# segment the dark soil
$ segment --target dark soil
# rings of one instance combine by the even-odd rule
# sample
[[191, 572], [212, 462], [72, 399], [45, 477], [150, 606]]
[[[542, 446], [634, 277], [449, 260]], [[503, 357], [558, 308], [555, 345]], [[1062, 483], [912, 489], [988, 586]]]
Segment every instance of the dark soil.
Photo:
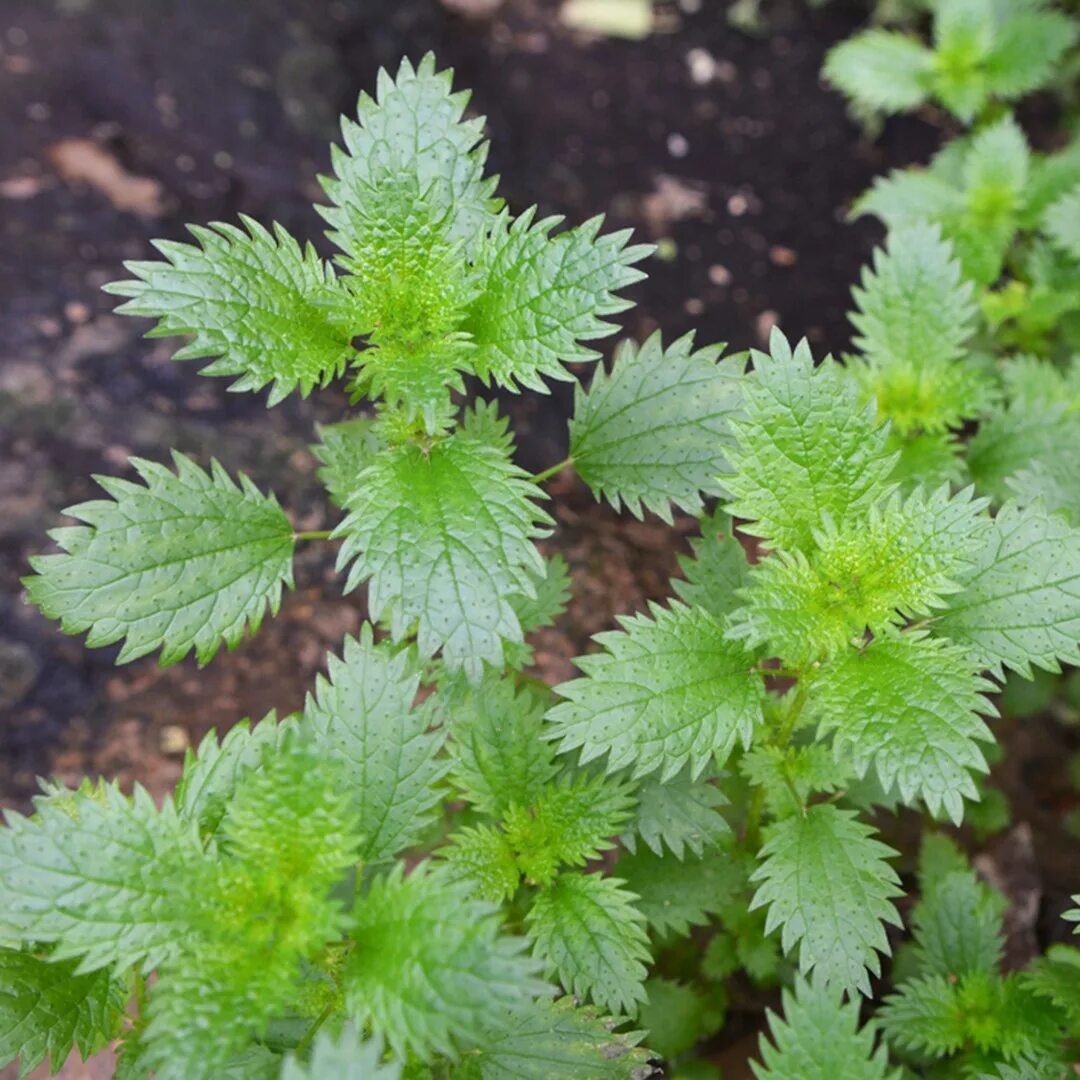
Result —
[[[879, 171], [927, 158], [940, 134], [921, 119], [892, 123], [870, 147], [817, 78], [825, 49], [858, 26], [860, 10], [779, 3], [771, 12], [772, 34], [759, 40], [731, 30], [716, 0], [661, 8], [663, 31], [642, 42], [583, 39], [558, 25], [555, 2], [507, 0], [496, 17], [470, 23], [431, 0], [247, 0], [4, 0], [0, 6], [0, 598], [0, 804], [24, 807], [39, 775], [102, 772], [164, 792], [176, 781], [185, 745], [244, 716], [297, 708], [329, 650], [360, 623], [362, 600], [340, 597], [329, 551], [312, 545], [298, 559], [298, 588], [255, 640], [199, 672], [191, 660], [161, 671], [150, 658], [114, 669], [115, 649], [89, 651], [26, 606], [18, 580], [64, 507], [95, 495], [91, 472], [123, 473], [129, 453], [162, 459], [169, 447], [220, 460], [277, 492], [299, 528], [319, 530], [333, 521], [319, 497], [310, 452], [315, 422], [338, 418], [345, 400], [333, 391], [265, 410], [263, 395], [237, 394], [168, 358], [176, 343], [142, 340], [143, 324], [114, 316], [99, 286], [122, 275], [122, 259], [148, 257], [151, 237], [182, 237], [184, 223], [251, 216], [278, 221], [326, 250], [312, 209], [339, 111], [352, 111], [359, 89], [373, 87], [377, 67], [433, 49], [488, 118], [492, 165], [513, 208], [563, 213], [572, 224], [600, 212], [654, 240], [670, 239], [673, 258], [652, 260], [622, 329], [637, 338], [660, 326], [669, 338], [695, 328], [702, 343], [724, 339], [737, 349], [759, 344], [774, 323], [824, 349], [844, 349], [849, 289], [878, 235], [870, 224], [843, 224], [845, 208]], [[656, 521], [619, 520], [564, 477], [555, 484], [560, 526], [551, 543], [571, 560], [580, 594], [559, 627], [540, 636], [538, 662], [546, 678], [565, 678], [589, 636], [666, 589], [681, 537]], [[1061, 817], [1071, 804], [1061, 765], [1077, 740], [1048, 720], [1015, 740], [1022, 754], [1004, 773], [1018, 817], [1034, 824], [1037, 862], [1055, 899], [1069, 884], [1058, 850]], [[511, 403], [523, 466], [536, 470], [562, 457], [569, 393], [561, 386], [551, 397], [527, 396]], [[1039, 802], [1027, 784], [1037, 769]]]

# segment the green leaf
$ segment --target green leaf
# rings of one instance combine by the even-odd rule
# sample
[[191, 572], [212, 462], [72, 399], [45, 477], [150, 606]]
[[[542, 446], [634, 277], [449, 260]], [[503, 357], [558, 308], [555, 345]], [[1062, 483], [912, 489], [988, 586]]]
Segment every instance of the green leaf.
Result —
[[934, 975], [910, 980], [903, 985], [901, 992], [887, 997], [880, 1013], [881, 1022], [890, 1041], [899, 1047], [940, 1056], [952, 1055], [963, 1045], [965, 1033], [962, 1017], [957, 1016], [957, 1002], [953, 986], [945, 977]]
[[727, 506], [728, 513], [752, 522], [742, 529], [781, 548], [813, 550], [813, 533], [827, 516], [839, 523], [847, 515], [864, 510], [885, 492], [895, 458], [885, 449], [885, 431], [877, 426], [872, 406], [860, 408], [855, 390], [841, 368], [828, 360], [816, 368], [805, 340], [792, 352], [784, 336], [774, 329], [770, 342], [771, 355], [753, 352], [754, 372], [744, 383], [744, 418], [732, 423], [738, 445], [727, 453], [734, 472], [720, 478], [735, 500]]
[[582, 762], [606, 755], [609, 772], [633, 765], [635, 777], [660, 769], [662, 780], [672, 777], [689, 762], [693, 775], [700, 774], [713, 757], [722, 765], [738, 741], [748, 744], [754, 724], [760, 720], [764, 686], [752, 668], [753, 657], [739, 645], [725, 640], [722, 625], [705, 611], [673, 602], [670, 609], [650, 605], [651, 618], [641, 615], [621, 618], [622, 631], [601, 633], [594, 638], [606, 651], [581, 658], [576, 662], [585, 676], [558, 687], [565, 700], [548, 713], [562, 752], [582, 747]]
[[707, 852], [702, 858], [690, 858], [680, 861], [667, 854], [662, 857], [642, 848], [634, 854], [619, 858], [617, 871], [629, 890], [638, 896], [635, 906], [645, 917], [651, 929], [660, 934], [687, 935], [691, 927], [707, 925], [711, 915], [718, 914], [745, 883], [745, 875], [730, 851]]
[[992, 976], [997, 973], [1003, 952], [1002, 921], [1006, 904], [1004, 898], [979, 880], [971, 869], [962, 869], [947, 874], [926, 891], [913, 911], [914, 952], [921, 975], [940, 976], [951, 982], [973, 973]]
[[513, 803], [533, 804], [557, 771], [554, 746], [544, 739], [543, 716], [548, 700], [528, 687], [518, 690], [510, 680], [490, 678], [465, 693], [463, 700], [453, 706], [447, 719], [451, 732], [450, 750], [452, 754], [451, 779], [457, 790], [478, 809], [500, 819]]
[[318, 475], [333, 503], [343, 509], [349, 496], [355, 489], [356, 478], [372, 463], [376, 456], [387, 445], [378, 430], [374, 419], [365, 417], [317, 427], [320, 442], [310, 448], [320, 463]]
[[753, 785], [764, 789], [765, 806], [773, 817], [779, 818], [802, 812], [811, 793], [832, 793], [844, 788], [853, 775], [850, 759], [834, 754], [830, 747], [822, 743], [811, 743], [804, 746], [789, 745], [783, 748], [766, 744], [754, 747], [740, 758], [739, 770]]
[[[1066, 921], [1080, 924], [1080, 898], [1080, 894], [1076, 894], [1071, 897], [1073, 903], [1077, 906], [1065, 912], [1062, 917]], [[1080, 934], [1080, 925], [1074, 929], [1074, 934]]]
[[660, 976], [651, 976], [645, 986], [648, 999], [641, 1009], [640, 1023], [648, 1032], [649, 1043], [658, 1055], [671, 1062], [692, 1049], [702, 1038], [711, 1034], [724, 1024], [723, 1004], [719, 1005], [693, 986]]
[[442, 796], [436, 785], [449, 767], [436, 759], [444, 735], [430, 731], [430, 709], [412, 707], [420, 682], [419, 669], [408, 653], [374, 641], [370, 624], [364, 624], [359, 640], [346, 637], [342, 658], [331, 655], [328, 660], [328, 678], [318, 677], [314, 694], [308, 696], [302, 724], [323, 759], [340, 763], [352, 796], [363, 841], [359, 854], [366, 863], [379, 863], [406, 849], [435, 818], [434, 808]]
[[242, 775], [248, 770], [259, 768], [267, 751], [277, 749], [288, 732], [296, 729], [289, 719], [279, 724], [274, 713], [270, 714], [252, 728], [246, 719], [233, 726], [219, 743], [215, 731], [211, 730], [200, 743], [196, 752], [186, 751], [184, 768], [175, 793], [176, 809], [181, 818], [195, 822], [202, 833], [212, 835], [216, 832]]
[[564, 775], [559, 782], [546, 785], [529, 806], [515, 801], [506, 813], [505, 824], [507, 839], [516, 854], [521, 871], [530, 883], [549, 885], [555, 878], [557, 869], [562, 865], [581, 866], [613, 847], [612, 837], [625, 825], [633, 807], [633, 792], [628, 783], [604, 776], [582, 772], [575, 775]]
[[645, 997], [643, 985], [650, 956], [643, 918], [632, 902], [637, 898], [622, 888], [622, 880], [592, 874], [563, 873], [551, 887], [538, 893], [525, 920], [534, 945], [534, 953], [556, 972], [563, 987], [580, 999], [590, 996], [601, 1007], [632, 1015]]
[[721, 621], [741, 604], [737, 592], [748, 583], [749, 570], [746, 555], [740, 543], [734, 538], [731, 518], [719, 507], [713, 513], [701, 519], [701, 538], [691, 541], [693, 559], [680, 554], [677, 560], [686, 580], [672, 579], [672, 585], [676, 594], [689, 606], [702, 608]]
[[853, 101], [860, 110], [871, 113], [891, 114], [914, 109], [927, 98], [928, 80], [933, 60], [931, 53], [919, 42], [899, 32], [875, 29], [857, 35], [833, 47], [827, 54], [823, 71], [825, 78]]
[[579, 1006], [568, 996], [553, 1002], [541, 999], [514, 1014], [509, 1024], [485, 1037], [477, 1049], [466, 1055], [454, 1076], [463, 1080], [562, 1080], [644, 1080], [653, 1073], [648, 1064], [649, 1052], [637, 1046], [642, 1032], [620, 1032], [613, 1030], [620, 1023], [591, 1006]]
[[1033, 965], [1022, 977], [1027, 988], [1037, 995], [1050, 1001], [1067, 1015], [1069, 1023], [1075, 1028], [1080, 1022], [1080, 951], [1074, 947], [1060, 944], [1051, 946], [1043, 956], [1036, 959]]
[[176, 663], [193, 648], [200, 663], [209, 662], [223, 641], [233, 648], [248, 629], [255, 633], [267, 608], [276, 614], [284, 585], [292, 587], [293, 529], [274, 497], [262, 495], [243, 473], [238, 486], [215, 460], [206, 473], [187, 457], [174, 453], [175, 475], [162, 465], [136, 458], [130, 459], [146, 485], [114, 478], [95, 477], [112, 499], [82, 503], [64, 512], [86, 524], [52, 530], [51, 535], [65, 553], [31, 558], [35, 575], [24, 580], [31, 601], [50, 618], [59, 618], [65, 633], [89, 631], [86, 644], [96, 648], [125, 639], [117, 662], [128, 662], [161, 647], [161, 664]]
[[138, 279], [107, 284], [104, 291], [131, 298], [116, 311], [159, 320], [149, 337], [194, 336], [174, 354], [177, 360], [213, 358], [201, 371], [206, 375], [238, 377], [229, 389], [256, 391], [272, 382], [268, 403], [274, 406], [299, 386], [302, 395], [340, 375], [355, 352], [350, 342], [355, 331], [348, 294], [339, 284], [334, 273], [309, 244], [303, 249], [282, 226], [274, 224], [272, 234], [249, 217], [240, 215], [247, 232], [231, 224], [215, 223], [208, 227], [188, 226], [198, 245], [155, 240], [164, 261], [128, 261], [124, 266]]
[[572, 380], [562, 363], [595, 360], [600, 354], [580, 343], [609, 336], [615, 327], [603, 318], [631, 307], [631, 302], [617, 296], [617, 292], [646, 276], [633, 266], [653, 250], [647, 245], [627, 245], [631, 230], [598, 235], [604, 219], [596, 217], [577, 227], [551, 235], [561, 218], [553, 217], [534, 222], [535, 207], [512, 221], [506, 213], [494, 223], [477, 253], [476, 272], [484, 285], [470, 306], [462, 326], [471, 339], [470, 364], [483, 382], [514, 390], [519, 386], [547, 393], [543, 379]]
[[993, 736], [979, 714], [996, 716], [996, 709], [984, 695], [997, 687], [974, 672], [963, 650], [913, 633], [878, 636], [862, 650], [847, 650], [822, 668], [813, 681], [808, 705], [818, 721], [819, 736], [832, 733], [835, 753], [841, 759], [849, 756], [861, 777], [872, 764], [886, 789], [896, 785], [906, 804], [921, 796], [932, 815], [944, 808], [957, 826], [963, 818], [965, 798], [978, 799], [978, 791], [971, 774], [989, 771], [978, 742], [993, 742]]
[[867, 629], [877, 635], [914, 617], [925, 618], [946, 607], [947, 598], [961, 590], [962, 575], [970, 570], [992, 525], [984, 513], [986, 500], [974, 498], [970, 487], [952, 497], [945, 486], [932, 493], [917, 489], [904, 501], [897, 494], [872, 507], [868, 514], [847, 520], [839, 529], [827, 518], [813, 536], [818, 548], [809, 555], [781, 551], [764, 558], [752, 569], [743, 607], [733, 615], [728, 635], [755, 647], [768, 646], [772, 653], [795, 665], [838, 654], [862, 639]]
[[515, 853], [504, 833], [488, 825], [465, 827], [451, 835], [447, 846], [438, 852], [446, 866], [448, 879], [455, 881], [466, 881], [480, 899], [498, 903], [512, 898], [520, 883], [521, 873]]
[[313, 1044], [310, 1058], [304, 1063], [293, 1052], [284, 1060], [280, 1080], [372, 1080], [401, 1080], [403, 1063], [395, 1060], [384, 1062], [383, 1043], [378, 1037], [361, 1040], [354, 1025], [346, 1024], [336, 1038], [325, 1030], [320, 1031]]
[[992, 48], [986, 60], [987, 80], [994, 94], [1005, 99], [1014, 99], [1043, 87], [1050, 82], [1059, 63], [1078, 38], [1078, 25], [1076, 19], [1065, 12], [1051, 9], [1040, 0], [1024, 0], [1024, 2], [997, 8], [1006, 14], [996, 29]]
[[106, 967], [121, 969], [136, 965], [147, 973], [176, 951], [192, 930], [193, 914], [185, 890], [205, 859], [195, 826], [181, 820], [169, 800], [159, 812], [145, 790], [137, 785], [130, 801], [113, 785], [102, 785], [90, 792], [75, 792], [35, 800], [36, 814], [31, 819], [8, 810], [6, 828], [0, 830], [0, 941], [55, 943], [52, 961], [80, 958], [79, 973]]
[[373, 619], [388, 617], [393, 638], [399, 641], [415, 630], [421, 655], [430, 656], [441, 648], [446, 665], [479, 680], [484, 661], [502, 667], [504, 641], [521, 642], [524, 633], [509, 598], [515, 594], [536, 595], [536, 581], [544, 577], [544, 564], [532, 541], [551, 520], [535, 503], [542, 493], [511, 460], [505, 422], [494, 421], [495, 408], [480, 405], [457, 432], [425, 449], [413, 444], [389, 448], [358, 476], [347, 503], [349, 515], [334, 532], [345, 539], [338, 556], [339, 570], [351, 562], [347, 589], [369, 580], [368, 605]]
[[763, 1065], [752, 1061], [751, 1066], [758, 1080], [862, 1080], [900, 1080], [900, 1069], [890, 1070], [887, 1049], [882, 1043], [875, 1047], [877, 1031], [873, 1023], [859, 1028], [860, 1009], [857, 1001], [843, 1002], [839, 988], [826, 989], [799, 979], [793, 991], [783, 990], [783, 1019], [769, 1009], [768, 1014], [772, 1044], [762, 1034], [759, 1045]]
[[1042, 228], [1054, 245], [1064, 254], [1080, 261], [1080, 185], [1078, 185], [1047, 208], [1042, 219]]
[[32, 1071], [48, 1056], [51, 1074], [58, 1072], [76, 1044], [84, 1061], [118, 1033], [127, 998], [127, 989], [104, 970], [80, 975], [74, 962], [53, 963], [29, 953], [0, 949], [0, 1068], [19, 1058], [17, 1075], [20, 1080]]
[[406, 879], [399, 863], [385, 876], [376, 878], [354, 909], [352, 931], [356, 943], [343, 969], [343, 989], [348, 1010], [355, 1021], [385, 1038], [399, 1056], [408, 1050], [427, 1061], [434, 1052], [452, 1055], [489, 1037], [493, 1017], [512, 1012], [548, 988], [534, 977], [538, 965], [524, 955], [525, 940], [500, 934], [494, 906], [471, 897], [468, 883], [449, 879], [447, 872], [422, 863]]
[[989, 379], [980, 367], [963, 363], [964, 345], [973, 333], [976, 310], [971, 283], [963, 279], [949, 243], [943, 240], [938, 226], [920, 223], [889, 232], [885, 249], [875, 249], [873, 268], [863, 270], [862, 287], [852, 289], [857, 311], [850, 318], [859, 335], [855, 340], [867, 363], [855, 369], [856, 375], [884, 418], [888, 418], [902, 435], [916, 431], [939, 433], [977, 415], [988, 396]]
[[330, 893], [357, 859], [359, 842], [351, 796], [340, 771], [296, 738], [265, 759], [262, 769], [247, 771], [238, 784], [220, 831], [221, 860], [208, 863], [199, 877], [177, 883], [194, 923], [150, 990], [140, 1063], [160, 1080], [215, 1080], [258, 1039], [265, 1038], [269, 1021], [285, 1012], [296, 999], [302, 969], [320, 958], [329, 944], [339, 941], [345, 925], [341, 902]]
[[771, 826], [761, 852], [763, 862], [750, 879], [761, 883], [751, 902], [751, 910], [769, 904], [766, 934], [782, 926], [782, 944], [786, 953], [799, 944], [799, 972], [814, 972], [816, 981], [870, 996], [869, 973], [880, 974], [880, 954], [890, 951], [883, 924], [901, 925], [891, 898], [900, 894], [899, 879], [885, 859], [897, 853], [872, 837], [873, 829], [858, 820], [855, 814], [827, 803], [809, 807], [804, 815], [786, 818]]
[[703, 511], [701, 493], [720, 494], [717, 474], [727, 470], [723, 449], [730, 440], [728, 419], [738, 410], [744, 361], [735, 357], [717, 364], [723, 346], [693, 350], [693, 334], [685, 335], [664, 350], [659, 331], [639, 347], [629, 341], [619, 345], [610, 375], [598, 368], [588, 391], [576, 388], [574, 415], [570, 423], [570, 452], [576, 470], [598, 498], [606, 498], [617, 510], [623, 503], [636, 517], [642, 517], [642, 505], [670, 523], [672, 503], [693, 515]]
[[888, 442], [889, 449], [898, 453], [897, 463], [891, 476], [892, 482], [900, 482], [902, 493], [909, 494], [919, 487], [935, 490], [944, 484], [960, 487], [965, 480], [966, 470], [961, 455], [968, 445], [962, 444], [953, 432], [928, 433], [922, 432], [904, 437], [899, 436], [891, 430]]
[[566, 608], [571, 595], [572, 583], [568, 566], [562, 555], [557, 554], [544, 560], [544, 575], [536, 581], [536, 596], [519, 594], [511, 599], [523, 632], [527, 634], [537, 629], [553, 625]]
[[956, 575], [964, 590], [951, 598], [948, 609], [933, 625], [933, 630], [962, 646], [975, 662], [1001, 677], [1005, 667], [1031, 678], [1032, 665], [1057, 672], [1059, 662], [1080, 663], [1080, 531], [1037, 505], [1021, 510], [1008, 503], [996, 516], [994, 527], [975, 556], [973, 567]]
[[701, 857], [705, 849], [719, 846], [731, 833], [731, 828], [716, 808], [729, 802], [708, 775], [694, 780], [688, 767], [667, 781], [653, 775], [642, 782], [637, 793], [637, 807], [630, 828], [620, 839], [631, 853], [635, 852], [638, 836], [656, 856], [663, 856], [665, 845], [681, 861], [687, 849], [695, 856]]

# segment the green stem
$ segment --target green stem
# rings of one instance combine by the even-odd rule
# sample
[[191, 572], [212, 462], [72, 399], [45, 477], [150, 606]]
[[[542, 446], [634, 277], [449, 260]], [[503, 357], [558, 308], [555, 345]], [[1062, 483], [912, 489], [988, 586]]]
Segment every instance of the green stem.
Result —
[[293, 538], [295, 541], [308, 540], [325, 540], [330, 539], [333, 530], [322, 530], [320, 531], [315, 531], [293, 532]]
[[336, 1007], [336, 1002], [332, 1000], [327, 1004], [296, 1045], [294, 1052], [299, 1056], [311, 1043], [317, 1033], [334, 1011]]
[[[771, 745], [784, 749], [789, 741], [805, 705], [808, 692], [806, 682], [800, 679], [789, 705], [784, 715], [775, 737], [769, 741]], [[760, 825], [764, 804], [764, 787], [758, 787], [755, 791], [749, 808], [745, 838], [748, 847], [755, 850], [760, 842]]]
[[570, 455], [563, 459], [563, 460], [543, 471], [532, 476], [531, 479], [533, 483], [540, 484], [563, 470], [573, 464], [573, 459]]

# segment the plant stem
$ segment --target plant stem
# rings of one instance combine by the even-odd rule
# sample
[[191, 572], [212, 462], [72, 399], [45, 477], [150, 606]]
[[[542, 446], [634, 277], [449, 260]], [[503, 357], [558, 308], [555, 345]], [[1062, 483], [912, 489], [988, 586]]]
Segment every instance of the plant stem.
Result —
[[336, 1003], [330, 1000], [305, 1033], [301, 1038], [294, 1049], [294, 1052], [298, 1055], [310, 1045], [319, 1030], [335, 1010]]
[[[805, 705], [808, 691], [805, 681], [800, 679], [789, 705], [783, 717], [775, 738], [770, 740], [771, 745], [784, 749], [787, 745]], [[760, 841], [760, 821], [764, 806], [764, 787], [757, 787], [755, 791], [749, 808], [745, 838], [747, 846], [756, 849]]]
[[531, 479], [533, 483], [540, 484], [563, 470], [573, 464], [573, 458], [568, 456], [561, 461], [547, 469], [532, 476]]
[[333, 530], [316, 531], [294, 532], [293, 539], [297, 541], [304, 540], [326, 540], [331, 537]]

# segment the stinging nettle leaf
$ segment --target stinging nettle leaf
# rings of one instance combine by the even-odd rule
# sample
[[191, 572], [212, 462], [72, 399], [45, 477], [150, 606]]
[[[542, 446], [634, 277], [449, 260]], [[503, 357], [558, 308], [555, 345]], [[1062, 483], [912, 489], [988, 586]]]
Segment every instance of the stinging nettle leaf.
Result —
[[745, 532], [765, 538], [771, 545], [786, 549], [813, 550], [813, 533], [827, 516], [840, 523], [848, 513], [863, 511], [889, 490], [888, 480], [896, 460], [885, 446], [886, 429], [877, 426], [872, 405], [862, 408], [844, 370], [828, 360], [816, 368], [805, 340], [793, 352], [783, 335], [775, 329], [770, 339], [771, 355], [753, 352], [754, 373], [743, 381], [744, 418], [732, 423], [738, 445], [726, 452], [734, 472], [719, 478], [733, 498], [726, 511], [751, 523], [742, 527]]
[[737, 643], [725, 640], [723, 626], [704, 610], [673, 602], [670, 609], [650, 604], [651, 617], [640, 615], [620, 618], [623, 630], [598, 634], [595, 639], [606, 651], [581, 657], [577, 662], [584, 675], [558, 687], [564, 699], [549, 712], [553, 739], [560, 739], [560, 752], [580, 748], [583, 762], [607, 754], [606, 767], [609, 772], [633, 765], [634, 777], [661, 769], [661, 780], [669, 779], [689, 763], [692, 775], [699, 775], [713, 758], [722, 765], [738, 741], [748, 745], [753, 728], [760, 720], [765, 686], [753, 668], [754, 656]]
[[65, 553], [31, 558], [35, 575], [23, 580], [31, 600], [46, 616], [59, 619], [66, 633], [89, 631], [86, 644], [94, 648], [125, 639], [116, 662], [124, 663], [161, 648], [161, 665], [177, 662], [193, 649], [201, 665], [211, 660], [223, 640], [231, 649], [249, 629], [255, 633], [268, 607], [276, 615], [284, 586], [292, 587], [293, 528], [273, 496], [264, 496], [243, 473], [237, 485], [215, 460], [207, 473], [185, 456], [174, 453], [175, 474], [164, 466], [137, 458], [131, 460], [146, 485], [109, 477], [95, 478], [112, 498], [82, 503], [64, 511], [86, 524], [56, 529], [50, 534]]
[[858, 1001], [844, 1002], [839, 988], [826, 989], [799, 978], [793, 990], [783, 990], [783, 1019], [769, 1009], [768, 1014], [771, 1043], [762, 1035], [759, 1043], [762, 1065], [752, 1061], [751, 1066], [758, 1080], [867, 1080], [901, 1080], [901, 1069], [890, 1070], [887, 1047], [877, 1041], [877, 1030], [874, 1023], [859, 1027], [860, 1010]]
[[850, 758], [860, 776], [873, 764], [886, 789], [896, 784], [905, 803], [920, 796], [933, 815], [943, 808], [958, 826], [964, 814], [964, 799], [978, 799], [978, 790], [971, 774], [989, 771], [979, 744], [994, 738], [979, 714], [996, 716], [996, 709], [984, 695], [995, 690], [994, 684], [978, 676], [963, 650], [914, 633], [879, 635], [862, 650], [847, 650], [825, 666], [814, 676], [808, 704], [823, 734], [833, 733], [833, 747], [838, 758]]
[[748, 584], [749, 570], [746, 554], [734, 535], [731, 519], [719, 506], [713, 513], [701, 519], [701, 538], [691, 541], [693, 559], [680, 554], [677, 560], [686, 580], [672, 579], [672, 587], [679, 598], [688, 605], [702, 608], [721, 621], [742, 603], [738, 592]]
[[633, 1016], [639, 1003], [645, 1000], [643, 983], [647, 973], [645, 964], [650, 958], [643, 918], [634, 905], [635, 896], [622, 888], [623, 881], [594, 874], [563, 873], [553, 885], [537, 894], [525, 921], [537, 955], [554, 969], [565, 989], [581, 999], [590, 997], [601, 1007]]
[[449, 765], [436, 759], [444, 738], [442, 732], [430, 732], [431, 709], [412, 707], [421, 678], [410, 653], [374, 641], [370, 624], [364, 624], [359, 639], [347, 637], [340, 659], [332, 654], [328, 660], [328, 677], [318, 676], [315, 689], [306, 702], [301, 729], [311, 737], [313, 747], [324, 759], [340, 763], [358, 815], [358, 827], [363, 839], [359, 854], [366, 864], [383, 862], [409, 846], [435, 817], [434, 808], [443, 793], [436, 787]]
[[446, 665], [479, 680], [485, 662], [502, 667], [504, 641], [521, 642], [523, 630], [509, 598], [516, 594], [536, 595], [536, 581], [544, 577], [544, 564], [533, 542], [552, 521], [536, 504], [542, 493], [511, 460], [505, 421], [494, 421], [495, 409], [482, 406], [468, 415], [462, 428], [426, 449], [409, 443], [386, 450], [358, 477], [347, 503], [349, 515], [333, 534], [345, 539], [338, 557], [339, 570], [351, 563], [347, 589], [369, 581], [368, 604], [373, 618], [387, 618], [395, 641], [415, 630], [421, 655], [430, 656], [441, 648]]
[[372, 418], [365, 417], [317, 427], [320, 441], [310, 448], [320, 463], [318, 475], [333, 503], [343, 509], [354, 488], [356, 479], [373, 461], [378, 453], [387, 447]]
[[84, 1061], [118, 1034], [128, 995], [127, 987], [105, 970], [78, 975], [75, 962], [55, 962], [24, 952], [0, 949], [0, 1068], [18, 1059], [17, 1077], [21, 1080], [48, 1057], [51, 1075], [57, 1073], [76, 1045]]
[[554, 217], [534, 222], [535, 207], [512, 221], [504, 213], [486, 235], [477, 255], [476, 270], [483, 287], [468, 309], [461, 327], [471, 336], [471, 369], [483, 382], [514, 390], [521, 386], [546, 394], [543, 377], [566, 381], [573, 379], [562, 364], [595, 360], [600, 354], [580, 343], [608, 336], [615, 327], [601, 316], [616, 314], [633, 305], [615, 294], [619, 291], [646, 276], [633, 266], [653, 250], [647, 245], [628, 245], [630, 230], [599, 235], [603, 220], [598, 216], [575, 228], [551, 234], [562, 219]]
[[356, 329], [349, 296], [332, 271], [309, 243], [303, 250], [282, 226], [275, 224], [273, 234], [245, 215], [240, 217], [247, 231], [219, 222], [210, 227], [188, 226], [199, 245], [156, 240], [164, 261], [131, 261], [124, 265], [138, 279], [107, 284], [104, 291], [131, 298], [116, 310], [121, 313], [159, 319], [149, 337], [193, 335], [193, 340], [174, 353], [177, 360], [213, 358], [202, 374], [237, 377], [230, 389], [236, 391], [257, 390], [272, 382], [268, 403], [273, 406], [298, 387], [304, 396], [342, 373], [355, 351], [350, 343]]
[[902, 925], [891, 899], [901, 893], [898, 876], [885, 860], [897, 853], [872, 837], [873, 829], [858, 820], [854, 812], [842, 810], [831, 804], [820, 804], [809, 807], [804, 814], [786, 818], [771, 826], [761, 851], [762, 863], [750, 879], [761, 883], [751, 902], [751, 910], [768, 905], [767, 934], [781, 926], [785, 953], [798, 945], [800, 973], [814, 973], [815, 982], [870, 996], [869, 973], [880, 974], [880, 956], [891, 952], [883, 924]]
[[730, 442], [728, 418], [738, 410], [744, 361], [733, 357], [718, 363], [723, 345], [694, 350], [692, 333], [664, 348], [658, 331], [640, 347], [629, 341], [619, 345], [610, 375], [598, 368], [587, 392], [577, 387], [574, 415], [570, 423], [570, 452], [576, 470], [598, 498], [606, 498], [617, 510], [623, 503], [636, 517], [642, 517], [642, 505], [670, 523], [672, 503], [691, 514], [702, 512], [701, 494], [718, 494], [722, 491], [715, 477], [727, 468], [723, 447]]
[[832, 48], [827, 55], [823, 71], [825, 78], [854, 102], [861, 112], [888, 114], [911, 110], [927, 98], [933, 61], [932, 53], [919, 42], [899, 32], [875, 29], [854, 36]]
[[994, 519], [994, 526], [974, 558], [972, 567], [956, 576], [963, 590], [951, 598], [947, 610], [931, 625], [934, 632], [960, 645], [975, 662], [1000, 678], [1007, 667], [1030, 679], [1033, 666], [1056, 672], [1061, 662], [1080, 664], [1080, 530], [1070, 526], [1062, 516], [1048, 512], [1038, 504], [1022, 509], [1007, 503]]
[[731, 828], [716, 808], [727, 804], [728, 800], [708, 775], [693, 779], [688, 768], [666, 781], [654, 775], [643, 780], [637, 792], [637, 807], [628, 831], [619, 838], [630, 852], [635, 853], [638, 836], [656, 856], [663, 856], [665, 846], [681, 861], [687, 848], [694, 856], [701, 857], [706, 847], [716, 847], [731, 834]]
[[310, 1058], [304, 1063], [292, 1052], [284, 1061], [279, 1080], [371, 1080], [401, 1080], [403, 1065], [399, 1060], [385, 1061], [382, 1039], [377, 1038], [361, 1039], [353, 1024], [346, 1024], [336, 1038], [324, 1029], [319, 1032], [313, 1043]]

